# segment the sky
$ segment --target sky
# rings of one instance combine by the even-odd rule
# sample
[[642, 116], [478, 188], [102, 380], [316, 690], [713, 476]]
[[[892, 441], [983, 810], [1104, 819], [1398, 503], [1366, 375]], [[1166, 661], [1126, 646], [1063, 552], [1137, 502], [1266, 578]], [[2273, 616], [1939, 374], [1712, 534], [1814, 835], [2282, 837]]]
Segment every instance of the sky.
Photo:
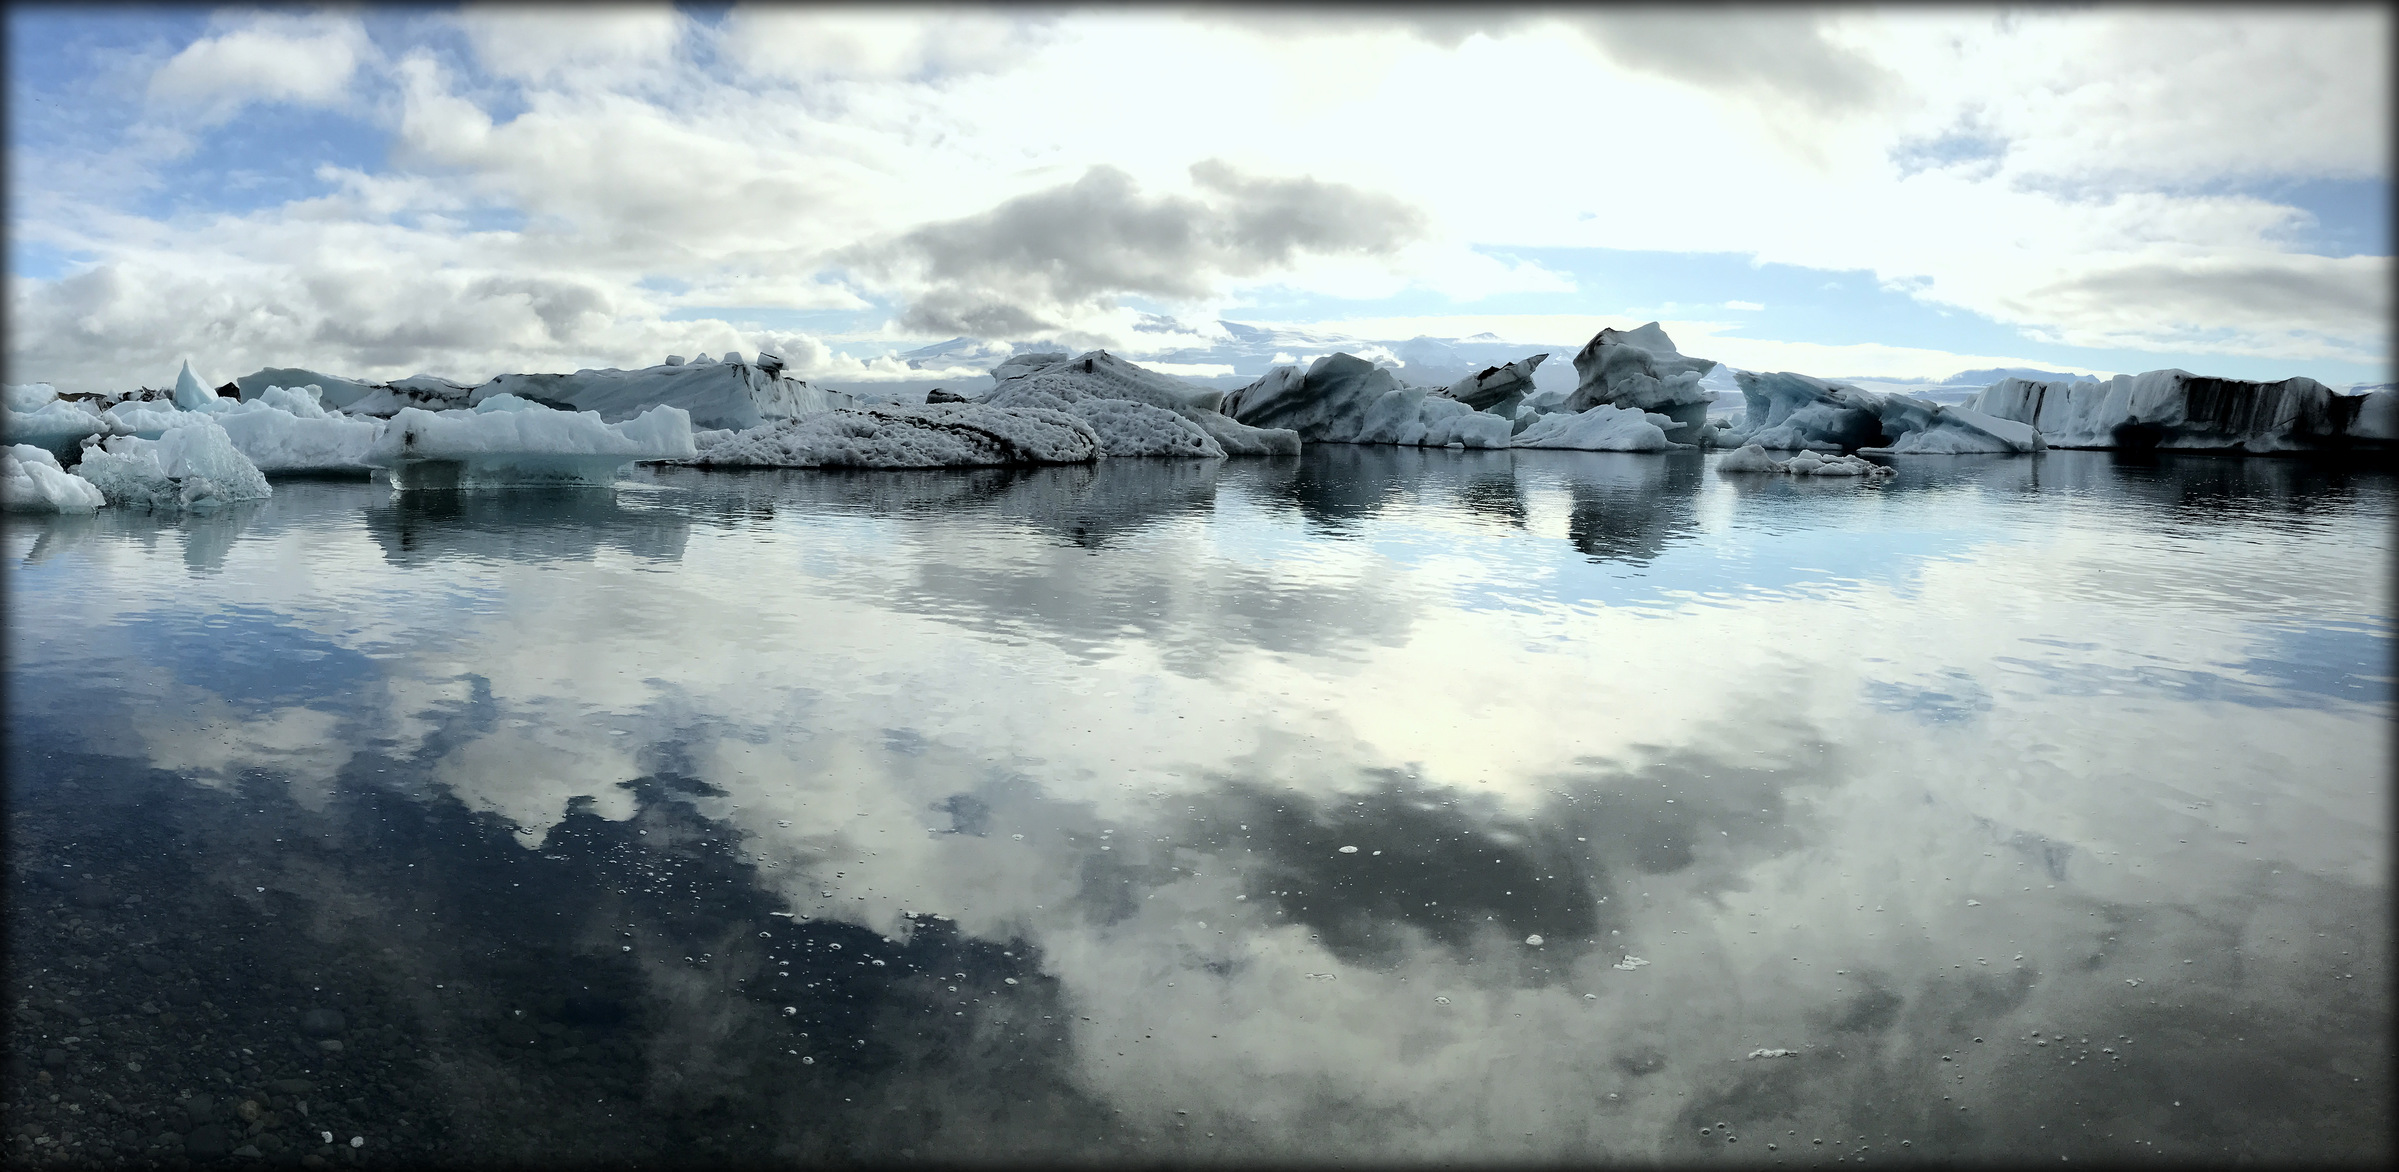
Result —
[[1842, 378], [1939, 379], [1961, 370], [2012, 365], [2098, 375], [2174, 367], [2225, 377], [2391, 382], [2391, 20], [2388, 7], [1732, 8], [793, 7], [10, 7], [7, 11], [7, 379], [81, 391], [168, 385], [183, 360], [214, 383], [269, 365], [372, 378], [652, 365], [668, 354], [775, 351], [800, 375], [837, 387], [928, 376], [892, 356], [955, 338], [1157, 357], [1224, 346], [1229, 322], [1392, 343], [1420, 336], [1576, 346], [1603, 327], [1662, 321], [1682, 351], [1740, 367]]

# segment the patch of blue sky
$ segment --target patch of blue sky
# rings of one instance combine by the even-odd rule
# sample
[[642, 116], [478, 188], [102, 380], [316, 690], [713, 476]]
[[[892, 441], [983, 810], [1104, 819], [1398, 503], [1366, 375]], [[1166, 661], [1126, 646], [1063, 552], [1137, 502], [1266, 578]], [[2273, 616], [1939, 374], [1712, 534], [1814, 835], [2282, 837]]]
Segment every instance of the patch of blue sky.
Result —
[[371, 174], [384, 169], [391, 139], [390, 131], [351, 115], [325, 109], [283, 104], [254, 103], [228, 122], [198, 133], [193, 151], [161, 172], [165, 182], [135, 198], [129, 210], [155, 218], [212, 213], [241, 215], [327, 195], [337, 190], [337, 182], [320, 176], [320, 167], [331, 166]]
[[68, 275], [83, 265], [98, 260], [98, 255], [87, 252], [61, 249], [37, 240], [26, 239], [20, 234], [12, 233], [8, 241], [7, 268], [8, 275], [39, 280], [52, 280]]
[[2393, 190], [2387, 177], [2341, 180], [2317, 179], [2250, 185], [2243, 193], [2298, 208], [2307, 214], [2306, 221], [2288, 233], [2288, 245], [2303, 252], [2334, 257], [2392, 255]]

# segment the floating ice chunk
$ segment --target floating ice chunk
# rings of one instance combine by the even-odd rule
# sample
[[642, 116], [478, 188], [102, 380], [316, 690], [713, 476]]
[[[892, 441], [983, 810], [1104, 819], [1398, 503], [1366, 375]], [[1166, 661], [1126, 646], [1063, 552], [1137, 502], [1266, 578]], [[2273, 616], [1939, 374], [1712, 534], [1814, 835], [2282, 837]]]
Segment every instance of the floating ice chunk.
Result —
[[1770, 1049], [1762, 1048], [1751, 1051], [1747, 1056], [1747, 1059], [1776, 1058], [1796, 1056], [1797, 1051], [1789, 1049], [1779, 1048]]
[[431, 411], [405, 407], [390, 420], [368, 454], [367, 463], [392, 470], [395, 488], [444, 487], [473, 483], [545, 482], [607, 484], [632, 461], [690, 459], [696, 455], [688, 414], [673, 406], [654, 407], [633, 419], [610, 425], [595, 412], [568, 412], [530, 405], [518, 409]]
[[1359, 848], [1354, 845], [1345, 845], [1339, 848], [1338, 853], [1347, 854], [1354, 854], [1358, 852]]
[[266, 499], [272, 492], [259, 468], [236, 446], [229, 433], [211, 416], [189, 412], [192, 422], [166, 430], [159, 439], [114, 435], [97, 448], [86, 448], [78, 468], [114, 505], [154, 509], [179, 508], [202, 511], [241, 501]]
[[[1575, 414], [1601, 404], [1663, 414], [1694, 429], [1705, 424], [1707, 408], [1715, 393], [1699, 384], [1717, 365], [1713, 360], [1682, 356], [1656, 321], [1628, 331], [1604, 327], [1573, 359], [1579, 383], [1558, 409]], [[1695, 430], [1685, 434], [1696, 439]]]
[[1344, 352], [1319, 358], [1304, 374], [1295, 367], [1279, 367], [1224, 398], [1225, 412], [1247, 425], [1294, 430], [1305, 441], [1441, 447], [1456, 444], [1470, 449], [1507, 448], [1513, 431], [1509, 418], [1477, 411], [1458, 400], [1401, 384], [1390, 371]]
[[1545, 942], [1543, 937], [1538, 934], [1531, 934], [1526, 938], [1525, 943], [1529, 946], [1542, 946]]
[[1617, 970], [1628, 971], [1649, 965], [1650, 961], [1628, 954], [1621, 961], [1611, 967]]
[[1719, 474], [1760, 473], [1772, 473], [1784, 471], [1783, 463], [1770, 458], [1761, 445], [1749, 444], [1739, 448], [1723, 457], [1718, 464]]
[[1534, 372], [1549, 355], [1542, 353], [1527, 358], [1488, 368], [1453, 384], [1442, 393], [1477, 410], [1512, 418], [1533, 388]]
[[1919, 454], [2004, 453], [2039, 451], [2044, 445], [2038, 429], [1972, 408], [1962, 409], [1787, 372], [1762, 373], [1743, 371], [1734, 374], [1747, 408], [1739, 426], [1727, 430], [1726, 442], [1783, 450], [1853, 451], [1858, 449]]
[[0, 506], [12, 511], [89, 512], [108, 503], [102, 491], [87, 479], [64, 470], [49, 449], [18, 442], [0, 450]]
[[260, 398], [266, 389], [273, 387], [289, 388], [311, 386], [319, 388], [321, 405], [334, 410], [346, 409], [360, 400], [385, 388], [385, 384], [348, 379], [302, 368], [264, 368], [251, 374], [238, 377], [233, 382], [244, 401]]
[[995, 389], [978, 401], [996, 407], [1058, 407], [1041, 396], [1056, 400], [1093, 423], [1107, 443], [1106, 454], [1177, 454], [1171, 450], [1152, 453], [1121, 452], [1093, 412], [1082, 412], [1075, 406], [1089, 400], [1122, 400], [1171, 412], [1202, 431], [1226, 456], [1298, 455], [1302, 438], [1294, 432], [1246, 425], [1218, 409], [1225, 397], [1222, 391], [1200, 387], [1097, 350], [1070, 359], [1062, 352], [1040, 352], [1016, 355], [994, 368]]
[[190, 363], [187, 359], [180, 369], [173, 392], [173, 401], [176, 408], [183, 411], [216, 411], [226, 405], [226, 400], [204, 385], [194, 372]]
[[1078, 416], [1040, 408], [1000, 408], [980, 403], [917, 405], [886, 405], [840, 410], [746, 430], [712, 444], [696, 462], [712, 466], [902, 468], [1081, 463], [1098, 459], [1102, 450], [1098, 434]]
[[326, 412], [319, 401], [320, 389], [312, 385], [296, 388], [267, 387], [254, 399], [229, 405], [213, 417], [245, 456], [263, 473], [367, 472], [370, 468], [367, 457], [385, 426], [381, 421]]
[[10, 384], [5, 387], [4, 405], [6, 410], [17, 412], [34, 412], [58, 400], [58, 394], [52, 385], [44, 383]]
[[1611, 451], [1664, 451], [1693, 446], [1672, 441], [1666, 430], [1683, 426], [1667, 415], [1601, 404], [1577, 413], [1552, 413], [1538, 416], [1512, 440], [1513, 447]]
[[695, 428], [746, 430], [777, 419], [798, 418], [852, 405], [851, 397], [784, 375], [781, 359], [763, 363], [741, 362], [736, 352], [728, 352], [721, 363], [702, 356], [690, 363], [667, 364], [635, 370], [587, 369], [570, 374], [502, 374], [476, 387], [468, 394], [467, 405], [478, 405], [494, 396], [510, 395], [553, 407], [598, 413], [604, 422], [622, 422], [661, 404], [688, 411]]
[[2260, 383], [2199, 376], [2175, 368], [2118, 376], [2106, 382], [2048, 382], [2009, 377], [1983, 390], [1967, 403], [1974, 411], [2034, 426], [2049, 445], [2070, 448], [2148, 448], [2264, 452], [2386, 446], [2399, 439], [2399, 401], [2389, 389], [2347, 396], [2307, 377]]
[[51, 385], [41, 383], [8, 386], [4, 413], [0, 413], [0, 430], [9, 444], [34, 444], [61, 458], [74, 456], [85, 437], [108, 432], [108, 424], [98, 411], [79, 402], [60, 400]]
[[1043, 390], [1021, 385], [1007, 385], [984, 402], [996, 407], [1049, 409], [1075, 415], [1089, 424], [1100, 438], [1103, 454], [1110, 457], [1159, 456], [1219, 459], [1226, 457], [1225, 449], [1199, 425], [1167, 409], [1123, 399], [1088, 397], [1071, 402]]

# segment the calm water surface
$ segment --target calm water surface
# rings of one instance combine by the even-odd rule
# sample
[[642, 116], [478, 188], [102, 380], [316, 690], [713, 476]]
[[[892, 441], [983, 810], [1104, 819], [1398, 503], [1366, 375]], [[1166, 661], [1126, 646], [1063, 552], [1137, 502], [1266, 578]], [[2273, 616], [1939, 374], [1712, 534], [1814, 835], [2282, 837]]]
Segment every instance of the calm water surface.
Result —
[[1930, 1158], [2387, 1158], [2393, 474], [2262, 458], [1907, 459], [1888, 485], [1720, 478], [1702, 457], [1318, 448], [1300, 460], [878, 474], [640, 472], [613, 490], [407, 497], [370, 482], [281, 481], [271, 502], [203, 518], [8, 519], [9, 1155], [172, 1164], [245, 1147], [272, 1164], [1023, 1158], [1884, 1161]]

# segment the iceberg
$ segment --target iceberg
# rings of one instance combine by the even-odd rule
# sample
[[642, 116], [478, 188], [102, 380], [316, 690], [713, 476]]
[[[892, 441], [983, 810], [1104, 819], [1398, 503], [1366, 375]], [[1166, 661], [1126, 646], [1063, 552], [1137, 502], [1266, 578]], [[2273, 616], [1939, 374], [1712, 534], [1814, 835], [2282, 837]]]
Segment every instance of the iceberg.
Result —
[[[388, 389], [388, 384], [357, 381], [302, 368], [265, 368], [251, 374], [238, 377], [233, 381], [240, 398], [246, 401], [258, 398], [270, 387], [286, 388], [312, 386], [319, 388], [321, 404], [328, 409], [345, 410], [369, 396]], [[417, 376], [424, 380], [431, 376]]]
[[[1102, 437], [1105, 455], [1263, 456], [1299, 454], [1301, 435], [1289, 430], [1249, 426], [1220, 410], [1224, 392], [1199, 387], [1097, 350], [1070, 359], [1062, 352], [1038, 352], [1014, 355], [992, 370], [996, 388], [977, 401], [996, 407], [1028, 407], [1068, 411], [1084, 417]], [[1096, 405], [1116, 401], [1172, 415], [1173, 422], [1142, 412]]]
[[1526, 398], [1534, 389], [1534, 372], [1549, 355], [1542, 353], [1520, 360], [1490, 367], [1451, 385], [1442, 393], [1477, 410], [1513, 418]]
[[256, 398], [229, 405], [213, 416], [238, 448], [263, 474], [347, 473], [364, 475], [373, 471], [367, 457], [386, 425], [372, 418], [358, 418], [327, 411], [320, 401], [321, 388], [310, 385], [296, 388], [269, 386]]
[[63, 470], [53, 452], [33, 444], [15, 443], [0, 449], [0, 507], [12, 511], [34, 511], [68, 513], [93, 511], [108, 502], [102, 490], [83, 477]]
[[1854, 455], [1825, 455], [1812, 451], [1801, 451], [1787, 460], [1777, 461], [1768, 456], [1764, 447], [1750, 443], [1728, 454], [1717, 464], [1719, 474], [1772, 473], [1877, 479], [1896, 475], [1895, 470]]
[[1320, 357], [1303, 373], [1295, 366], [1277, 367], [1250, 384], [1224, 396], [1223, 413], [1246, 425], [1294, 431], [1303, 441], [1494, 449], [1509, 447], [1515, 429], [1509, 418], [1476, 410], [1460, 400], [1402, 384], [1390, 371], [1344, 352]]
[[2399, 440], [2399, 397], [2387, 389], [2344, 395], [2313, 379], [2300, 377], [2270, 383], [2197, 376], [2177, 368], [2117, 376], [2106, 382], [2061, 382], [2008, 378], [1990, 386], [1968, 402], [1975, 411], [2034, 427], [2048, 444], [2059, 447], [2239, 451], [2257, 453], [2352, 448], [2383, 448]]
[[172, 393], [172, 401], [177, 410], [189, 412], [213, 412], [227, 405], [227, 401], [205, 385], [193, 370], [187, 359], [182, 365]]
[[683, 409], [697, 428], [747, 430], [777, 419], [800, 418], [852, 405], [851, 397], [783, 374], [784, 362], [772, 354], [760, 353], [755, 361], [742, 361], [738, 353], [728, 352], [720, 362], [703, 355], [690, 362], [666, 363], [644, 369], [584, 369], [571, 374], [503, 374], [472, 389], [466, 403], [471, 407], [494, 395], [509, 394], [567, 410], [595, 412], [606, 422], [622, 422], [661, 404]]
[[105, 434], [110, 428], [99, 412], [80, 403], [61, 400], [49, 384], [8, 385], [4, 408], [0, 408], [0, 431], [8, 444], [27, 444], [47, 450], [61, 460], [75, 457], [85, 436]]
[[674, 406], [656, 406], [630, 420], [607, 424], [597, 412], [558, 411], [514, 395], [500, 393], [467, 410], [430, 411], [413, 407], [403, 408], [391, 418], [365, 456], [365, 463], [389, 470], [396, 489], [457, 487], [470, 484], [523, 483], [609, 484], [624, 467], [636, 461], [687, 460], [697, 455], [688, 413]]
[[2042, 450], [2043, 438], [2032, 426], [1975, 409], [1943, 404], [1787, 372], [1761, 373], [1742, 371], [1735, 374], [1747, 410], [1739, 423], [1723, 429], [1718, 442], [1782, 450], [1855, 451], [1914, 454], [2016, 453]]
[[151, 509], [182, 508], [201, 512], [235, 502], [266, 499], [272, 492], [263, 474], [235, 445], [229, 433], [210, 416], [193, 411], [189, 423], [169, 429], [156, 440], [127, 435], [112, 436], [96, 447], [86, 447], [77, 470], [101, 491], [113, 505]]
[[1094, 428], [1078, 415], [1042, 408], [1002, 408], [980, 402], [925, 405], [878, 405], [783, 420], [728, 435], [712, 434], [710, 444], [693, 462], [708, 467], [823, 467], [892, 469], [1086, 463], [1102, 457], [1102, 440]]
[[1667, 431], [1682, 425], [1667, 415], [1601, 404], [1578, 413], [1551, 413], [1531, 417], [1528, 426], [1514, 437], [1512, 447], [1637, 452], [1688, 449], [1694, 445], [1676, 443], [1668, 438]]
[[1657, 321], [1629, 331], [1603, 327], [1572, 360], [1579, 379], [1575, 390], [1564, 399], [1560, 409], [1575, 414], [1595, 406], [1607, 405], [1663, 414], [1690, 429], [1689, 436], [1705, 425], [1714, 392], [1700, 383], [1718, 365], [1712, 360], [1680, 355]]

